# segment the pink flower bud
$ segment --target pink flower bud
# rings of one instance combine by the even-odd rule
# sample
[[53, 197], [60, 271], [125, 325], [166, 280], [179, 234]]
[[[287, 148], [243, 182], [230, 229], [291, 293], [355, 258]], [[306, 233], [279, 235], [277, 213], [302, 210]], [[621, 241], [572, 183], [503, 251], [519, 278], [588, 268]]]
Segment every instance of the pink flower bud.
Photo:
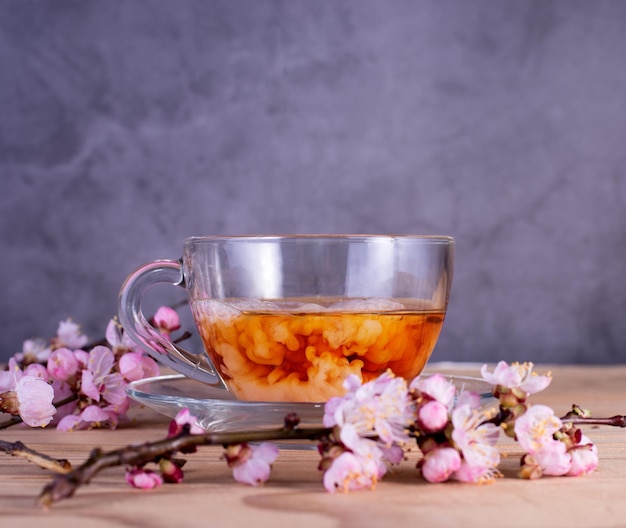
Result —
[[50, 357], [47, 364], [47, 368], [50, 375], [54, 380], [65, 381], [76, 374], [78, 367], [78, 361], [73, 352], [67, 348], [59, 348], [51, 353]]
[[461, 458], [459, 453], [456, 449], [449, 447], [441, 447], [430, 451], [425, 455], [421, 471], [424, 478], [430, 482], [437, 483], [447, 481], [453, 473], [459, 469], [461, 465]]
[[182, 482], [183, 478], [183, 472], [181, 466], [177, 464], [171, 460], [165, 459], [161, 459], [159, 462], [159, 468], [164, 481], [168, 483], [178, 483]]
[[46, 382], [49, 382], [50, 377], [49, 373], [47, 369], [44, 365], [37, 363], [31, 363], [25, 367], [24, 371], [24, 375], [27, 375], [39, 378]]
[[418, 424], [427, 432], [434, 432], [442, 430], [448, 424], [448, 414], [447, 407], [438, 401], [433, 400], [421, 405], [418, 409]]

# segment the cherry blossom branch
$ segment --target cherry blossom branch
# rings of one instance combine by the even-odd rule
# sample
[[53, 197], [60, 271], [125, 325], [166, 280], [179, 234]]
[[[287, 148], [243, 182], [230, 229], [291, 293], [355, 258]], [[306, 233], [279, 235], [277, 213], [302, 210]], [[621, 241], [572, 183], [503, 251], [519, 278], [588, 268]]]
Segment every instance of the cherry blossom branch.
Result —
[[561, 419], [562, 421], [574, 424], [575, 425], [605, 425], [619, 427], [623, 428], [626, 427], [626, 415], [618, 415], [608, 418], [577, 417], [572, 417], [569, 413]]
[[567, 422], [576, 425], [605, 425], [624, 428], [626, 427], [626, 415], [617, 415], [606, 418], [595, 418], [590, 415], [590, 413], [579, 406], [574, 404], [571, 411], [561, 418], [562, 422]]
[[280, 428], [261, 431], [190, 434], [189, 427], [185, 427], [180, 434], [169, 438], [137, 445], [131, 445], [107, 452], [97, 449], [93, 450], [88, 458], [82, 465], [63, 475], [57, 475], [42, 491], [37, 502], [46, 508], [63, 499], [71, 497], [80, 486], [88, 484], [96, 474], [107, 468], [119, 466], [142, 466], [150, 462], [157, 462], [161, 459], [171, 457], [179, 452], [186, 453], [193, 452], [196, 447], [206, 445], [232, 445], [250, 442], [285, 440], [317, 440], [329, 434], [329, 428], [297, 428], [286, 421], [286, 425]]
[[60, 474], [65, 474], [71, 471], [71, 464], [65, 459], [57, 459], [29, 448], [20, 441], [9, 442], [0, 439], [0, 449], [6, 453], [15, 456], [23, 458], [40, 467]]

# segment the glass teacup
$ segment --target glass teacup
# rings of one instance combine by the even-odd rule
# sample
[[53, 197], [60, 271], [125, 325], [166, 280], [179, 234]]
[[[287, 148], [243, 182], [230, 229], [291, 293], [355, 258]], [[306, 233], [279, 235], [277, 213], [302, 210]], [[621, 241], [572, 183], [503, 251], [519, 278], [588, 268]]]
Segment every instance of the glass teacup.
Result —
[[[402, 235], [289, 235], [285, 236], [219, 236], [186, 238], [182, 259], [156, 261], [143, 265], [127, 278], [120, 292], [119, 318], [129, 336], [160, 362], [193, 379], [214, 384], [218, 378], [239, 400], [321, 402], [345, 392], [343, 381], [352, 373], [365, 382], [388, 370], [409, 380], [421, 372], [433, 351], [445, 318], [453, 275], [454, 241], [451, 237]], [[151, 327], [141, 310], [141, 299], [146, 289], [156, 283], [170, 283], [187, 289], [193, 316], [205, 350], [196, 355], [186, 351]]]

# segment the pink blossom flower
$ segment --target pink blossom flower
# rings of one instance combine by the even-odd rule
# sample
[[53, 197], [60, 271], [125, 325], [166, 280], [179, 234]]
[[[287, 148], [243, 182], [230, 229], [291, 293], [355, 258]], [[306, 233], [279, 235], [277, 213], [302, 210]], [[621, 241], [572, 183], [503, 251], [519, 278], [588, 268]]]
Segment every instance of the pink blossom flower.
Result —
[[398, 465], [404, 458], [404, 451], [401, 445], [396, 444], [389, 446], [384, 445], [377, 443], [377, 446], [380, 450], [382, 454], [382, 459], [385, 460], [391, 464]]
[[79, 414], [67, 414], [61, 418], [57, 424], [57, 430], [60, 431], [65, 431], [63, 432], [78, 430], [82, 429], [81, 424], [81, 418]]
[[46, 382], [50, 382], [50, 377], [47, 368], [43, 365], [39, 363], [29, 363], [24, 369], [23, 374], [39, 378]]
[[195, 416], [191, 415], [189, 408], [184, 408], [179, 411], [175, 417], [170, 423], [168, 433], [168, 438], [174, 437], [181, 433], [185, 425], [190, 425], [190, 434], [201, 434], [205, 432], [205, 430], [197, 424], [198, 420]]
[[127, 412], [130, 407], [131, 403], [130, 399], [126, 397], [121, 403], [112, 404], [110, 403], [102, 408], [107, 412], [113, 413], [117, 418], [124, 416]]
[[108, 323], [105, 335], [115, 357], [119, 357], [118, 366], [120, 372], [125, 380], [131, 381], [159, 375], [159, 367], [156, 361], [150, 357], [146, 356], [132, 340], [128, 336], [116, 320], [112, 319]]
[[23, 342], [22, 351], [14, 355], [15, 358], [20, 364], [25, 365], [33, 363], [44, 363], [48, 360], [51, 350], [44, 339], [38, 338], [30, 339]]
[[56, 347], [66, 347], [72, 349], [80, 349], [87, 344], [88, 340], [87, 336], [81, 333], [79, 325], [73, 322], [69, 319], [60, 322], [57, 331], [57, 335], [55, 342]]
[[453, 403], [456, 391], [456, 386], [441, 374], [435, 374], [428, 377], [419, 377], [414, 379], [411, 383], [409, 388], [427, 396], [433, 400], [438, 402], [447, 408], [450, 408]]
[[180, 328], [180, 321], [178, 313], [173, 309], [167, 306], [161, 306], [156, 312], [153, 318], [154, 325], [163, 333], [168, 334]]
[[344, 385], [348, 392], [342, 397], [331, 398], [326, 404], [323, 422], [326, 427], [353, 425], [360, 436], [372, 435], [379, 438], [381, 442], [388, 446], [396, 442], [404, 442], [408, 438], [407, 429], [414, 419], [413, 410], [404, 378], [395, 377], [390, 371], [369, 382], [362, 384], [359, 378], [353, 375], [347, 378]]
[[377, 482], [387, 471], [384, 460], [396, 463], [402, 459], [403, 454], [401, 449], [396, 444], [388, 447], [371, 439], [360, 436], [353, 424], [347, 424], [340, 428], [335, 428], [339, 432], [341, 444], [331, 447], [330, 452], [334, 449], [339, 451], [325, 460], [332, 462], [325, 468], [324, 479], [324, 485], [328, 491], [333, 492], [337, 490], [350, 491], [366, 488], [374, 488]]
[[8, 371], [3, 371], [0, 376], [0, 411], [20, 416], [23, 422], [30, 426], [45, 426], [51, 422], [56, 410], [52, 402], [54, 396], [54, 389], [41, 374], [38, 369], [28, 369], [33, 374], [24, 374], [14, 358], [9, 358]]
[[454, 477], [461, 481], [482, 482], [492, 480], [497, 473], [497, 467], [500, 461], [500, 455], [495, 445], [499, 437], [500, 427], [490, 423], [484, 423], [488, 417], [485, 411], [481, 411], [465, 403], [454, 408], [451, 414], [451, 421], [453, 426], [452, 439], [456, 448], [460, 451], [463, 460], [461, 467]]
[[508, 389], [518, 389], [529, 394], [536, 393], [546, 388], [551, 383], [551, 376], [539, 375], [532, 371], [533, 367], [533, 363], [514, 363], [509, 366], [506, 362], [500, 361], [496, 366], [493, 372], [488, 372], [488, 366], [484, 364], [481, 370], [481, 374], [484, 380], [495, 387], [499, 386]]
[[562, 423], [551, 408], [544, 405], [533, 405], [521, 416], [517, 418], [514, 428], [515, 434], [518, 442], [527, 455], [523, 457], [523, 467], [520, 475], [530, 478], [537, 478], [544, 474], [556, 476], [567, 474], [571, 469], [572, 457], [567, 451], [567, 445], [562, 441], [555, 439], [554, 435], [562, 428]]
[[225, 457], [229, 467], [233, 468], [233, 475], [236, 481], [253, 486], [257, 486], [267, 481], [271, 472], [271, 466], [278, 456], [279, 452], [278, 448], [274, 444], [267, 442], [253, 445], [245, 443], [241, 444], [233, 445], [227, 447]]
[[420, 467], [422, 475], [429, 482], [437, 483], [447, 481], [453, 473], [459, 469], [461, 465], [461, 457], [458, 451], [451, 447], [438, 447], [425, 454], [423, 461]]
[[56, 408], [51, 404], [54, 397], [54, 390], [50, 384], [38, 377], [23, 375], [17, 382], [15, 388], [15, 392], [17, 396], [19, 415], [26, 424], [33, 427], [48, 425], [56, 412]]
[[481, 405], [481, 399], [478, 393], [473, 391], [463, 390], [458, 395], [455, 404], [456, 408], [467, 404], [471, 409], [478, 409]]
[[120, 373], [112, 373], [111, 371], [115, 363], [115, 358], [112, 351], [108, 348], [103, 346], [96, 346], [91, 350], [87, 366], [82, 372], [81, 392], [87, 396], [98, 402], [101, 397], [108, 402], [115, 405], [122, 405], [127, 398], [125, 393], [126, 383]]
[[9, 391], [13, 389], [15, 385], [15, 379], [14, 374], [9, 370], [4, 371], [0, 371], [0, 394]]
[[62, 418], [76, 411], [78, 403], [77, 401], [71, 401], [61, 406], [57, 404], [75, 394], [75, 392], [73, 388], [65, 382], [53, 380], [52, 385], [54, 392], [55, 402], [57, 409], [57, 413], [52, 422], [58, 424]]
[[567, 447], [563, 441], [552, 439], [543, 444], [539, 449], [532, 453], [532, 457], [537, 463], [542, 474], [556, 476], [566, 475], [571, 469], [572, 457], [567, 451]]
[[86, 368], [89, 361], [90, 354], [87, 351], [80, 349], [76, 350], [74, 350], [74, 355], [78, 363], [78, 369], [82, 369]]
[[118, 420], [117, 413], [111, 411], [94, 404], [86, 407], [78, 414], [73, 414], [67, 415], [60, 420], [56, 428], [61, 431], [71, 431], [82, 430], [106, 427], [113, 429], [117, 426]]
[[325, 472], [323, 478], [323, 484], [327, 491], [332, 492], [339, 490], [346, 492], [369, 488], [371, 488], [376, 484], [371, 475], [367, 475], [362, 472], [361, 464], [354, 454], [349, 451], [345, 451], [336, 458]]
[[135, 467], [126, 471], [125, 476], [127, 482], [133, 487], [143, 489], [153, 489], [163, 485], [163, 478], [156, 472], [152, 470]]
[[355, 455], [361, 464], [363, 472], [374, 477], [374, 481], [379, 480], [386, 473], [387, 469], [384, 463], [384, 451], [380, 448], [386, 446], [386, 444], [378, 442], [360, 435], [357, 429], [351, 424], [345, 424], [340, 431], [340, 439], [343, 445]]
[[134, 351], [139, 351], [137, 346], [123, 330], [117, 319], [111, 319], [107, 325], [105, 333], [105, 337], [115, 355], [119, 355]]
[[515, 424], [514, 429], [517, 440], [524, 451], [531, 454], [536, 452], [544, 445], [554, 439], [554, 434], [562, 428], [562, 422], [554, 413], [553, 409], [544, 405], [531, 405], [524, 414], [517, 418]]
[[3, 371], [0, 371], [0, 393], [14, 390], [17, 382], [23, 375], [22, 369], [19, 366], [15, 358], [10, 358], [8, 363], [7, 370]]
[[157, 376], [159, 373], [159, 367], [155, 360], [139, 352], [127, 352], [120, 357], [118, 363], [118, 367], [121, 374], [127, 381], [134, 381], [148, 377]]
[[420, 427], [426, 432], [430, 433], [440, 431], [447, 425], [449, 418], [447, 407], [438, 401], [434, 400], [430, 400], [423, 404], [418, 406], [417, 415], [417, 420]]
[[67, 348], [58, 348], [52, 352], [47, 363], [47, 369], [49, 374], [54, 380], [65, 381], [76, 374], [79, 366], [79, 364], [74, 352]]
[[597, 448], [586, 435], [582, 435], [580, 442], [569, 450], [569, 454], [571, 455], [571, 466], [567, 474], [569, 476], [579, 476], [587, 474], [595, 470], [598, 465], [598, 452]]

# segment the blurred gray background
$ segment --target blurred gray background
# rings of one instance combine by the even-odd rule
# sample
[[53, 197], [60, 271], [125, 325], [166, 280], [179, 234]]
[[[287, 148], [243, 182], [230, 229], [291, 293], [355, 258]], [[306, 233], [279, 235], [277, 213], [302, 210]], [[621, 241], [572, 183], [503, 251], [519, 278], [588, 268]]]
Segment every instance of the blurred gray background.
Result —
[[[22, 341], [33, 336], [51, 337], [61, 319], [73, 317], [93, 339], [99, 337], [117, 308], [117, 293], [125, 277], [143, 261], [180, 257], [183, 238], [190, 235], [340, 232], [446, 234], [457, 238], [456, 271], [448, 316], [434, 360], [625, 363], [626, 357], [626, 1], [377, 0], [69, 1], [0, 1], [0, 197], [1, 229], [0, 360], [22, 349]], [[163, 301], [173, 302], [178, 292], [163, 291]]]

